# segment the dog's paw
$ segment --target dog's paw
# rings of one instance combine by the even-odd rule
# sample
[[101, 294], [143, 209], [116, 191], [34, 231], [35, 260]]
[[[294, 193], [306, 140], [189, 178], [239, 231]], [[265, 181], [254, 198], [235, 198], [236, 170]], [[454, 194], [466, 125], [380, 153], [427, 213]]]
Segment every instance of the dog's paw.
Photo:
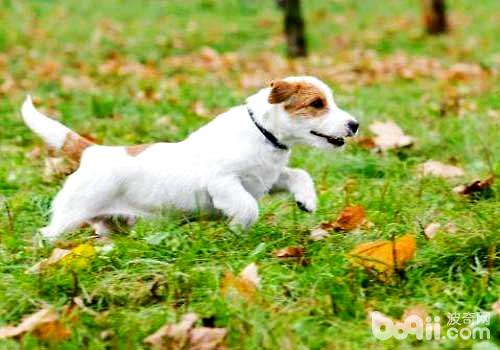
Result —
[[303, 211], [310, 213], [313, 212], [307, 208], [304, 203], [300, 202], [297, 201], [296, 203], [298, 208]]
[[306, 212], [311, 213], [315, 211], [316, 207], [316, 197], [314, 196], [308, 196], [310, 197], [305, 197], [300, 199], [296, 198], [296, 203], [299, 209]]
[[48, 244], [50, 245], [54, 243], [57, 239], [58, 235], [54, 233], [54, 232], [50, 230], [50, 227], [46, 226], [48, 227], [41, 228], [39, 231], [43, 241]]

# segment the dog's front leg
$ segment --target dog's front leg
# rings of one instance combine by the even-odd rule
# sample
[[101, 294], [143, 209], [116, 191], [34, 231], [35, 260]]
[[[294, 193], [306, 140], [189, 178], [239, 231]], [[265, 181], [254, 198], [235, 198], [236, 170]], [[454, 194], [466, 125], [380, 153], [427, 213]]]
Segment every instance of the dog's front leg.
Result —
[[212, 199], [215, 208], [221, 210], [224, 214], [230, 218], [230, 226], [235, 227], [240, 226], [246, 229], [254, 223], [258, 218], [259, 211], [257, 202], [253, 196], [247, 192], [237, 177], [229, 176], [212, 181], [208, 186], [208, 191]]
[[294, 169], [286, 167], [282, 172], [273, 187], [275, 189], [281, 189], [289, 191], [294, 197], [297, 204], [300, 209], [308, 212], [312, 212], [316, 209], [317, 199], [313, 181], [310, 175], [305, 171], [301, 169]]

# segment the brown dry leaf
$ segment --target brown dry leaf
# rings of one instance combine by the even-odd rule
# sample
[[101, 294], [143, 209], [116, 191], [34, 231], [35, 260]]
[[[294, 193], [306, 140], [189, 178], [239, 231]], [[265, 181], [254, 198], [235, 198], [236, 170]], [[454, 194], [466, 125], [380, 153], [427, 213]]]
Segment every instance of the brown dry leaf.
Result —
[[322, 228], [321, 225], [320, 226], [315, 228], [311, 230], [309, 238], [312, 240], [317, 241], [322, 240], [326, 238], [330, 235], [329, 230]]
[[370, 131], [376, 135], [373, 139], [374, 144], [382, 151], [398, 148], [405, 147], [412, 145], [414, 141], [413, 137], [405, 135], [401, 128], [397, 124], [392, 121], [386, 122], [376, 122], [372, 123], [369, 127]]
[[63, 341], [67, 339], [71, 336], [71, 330], [65, 326], [60, 320], [56, 320], [52, 322], [47, 322], [42, 324], [37, 328], [34, 331], [35, 336], [40, 339], [47, 341], [56, 343]]
[[144, 342], [151, 345], [153, 349], [161, 350], [162, 349], [184, 349], [189, 339], [189, 333], [195, 323], [198, 319], [197, 315], [193, 313], [188, 313], [182, 317], [182, 320], [176, 324], [168, 324], [163, 326], [154, 333], [147, 337]]
[[367, 221], [364, 208], [359, 205], [350, 206], [345, 208], [339, 215], [336, 220], [333, 224], [333, 228], [337, 230], [346, 231], [350, 231], [360, 227], [368, 222]]
[[448, 69], [444, 73], [445, 79], [455, 81], [463, 81], [476, 78], [481, 78], [485, 75], [485, 71], [479, 65], [472, 63], [464, 63], [460, 62], [453, 65]]
[[[365, 226], [369, 227], [373, 224], [366, 219], [365, 211], [363, 207], [359, 205], [353, 205], [345, 208], [339, 215], [335, 221], [330, 221], [321, 223], [320, 225], [312, 230], [310, 234], [310, 239], [318, 241], [323, 239], [329, 236], [330, 231], [334, 230], [343, 231], [350, 231], [360, 227]], [[352, 184], [347, 185], [351, 186]]]
[[424, 232], [425, 236], [429, 239], [431, 239], [438, 233], [441, 228], [441, 224], [439, 223], [432, 223], [425, 227]]
[[352, 142], [359, 145], [361, 148], [369, 150], [376, 148], [377, 146], [375, 142], [373, 137], [367, 136], [357, 136], [352, 139]]
[[425, 321], [428, 316], [428, 312], [426, 308], [422, 305], [416, 305], [405, 309], [405, 310], [401, 319], [404, 320], [408, 317], [411, 316], [417, 316], [425, 322]]
[[220, 350], [224, 349], [222, 343], [227, 333], [226, 328], [217, 328], [201, 327], [193, 328], [199, 317], [194, 313], [187, 313], [178, 324], [168, 324], [163, 326], [154, 333], [146, 338], [144, 342], [148, 344], [155, 350], [179, 350], [183, 349], [194, 350]]
[[500, 300], [497, 300], [496, 302], [492, 304], [491, 308], [493, 312], [497, 315], [500, 315]]
[[275, 255], [277, 258], [286, 259], [291, 259], [298, 262], [302, 265], [304, 266], [308, 265], [309, 261], [304, 257], [305, 253], [305, 249], [303, 247], [297, 246], [290, 246], [292, 247], [288, 247], [280, 249], [276, 251], [275, 250]]
[[493, 184], [495, 179], [494, 176], [491, 176], [482, 181], [481, 180], [477, 180], [467, 185], [460, 185], [454, 188], [453, 187], [453, 192], [462, 195], [469, 195], [475, 193], [482, 192], [490, 188]]
[[305, 250], [303, 247], [293, 246], [292, 246], [280, 249], [275, 252], [275, 256], [279, 258], [299, 258], [304, 256]]
[[439, 223], [432, 223], [427, 226], [424, 230], [424, 233], [427, 239], [431, 239], [440, 231], [448, 233], [455, 233], [457, 229], [456, 225], [452, 222], [450, 222], [445, 225], [444, 226]]
[[238, 276], [234, 276], [231, 272], [227, 272], [222, 281], [221, 286], [221, 291], [223, 295], [228, 295], [231, 291], [235, 291], [242, 296], [247, 299], [252, 299], [255, 295], [256, 291], [260, 285], [260, 278], [258, 274], [258, 270], [255, 263], [251, 263], [242, 270]]
[[460, 176], [464, 175], [464, 171], [460, 168], [455, 166], [449, 165], [433, 160], [429, 160], [419, 166], [419, 171], [422, 175], [426, 176], [431, 175], [439, 177], [448, 178]]
[[252, 263], [248, 265], [240, 272], [239, 277], [249, 282], [255, 286], [255, 288], [259, 288], [260, 286], [260, 277], [258, 274], [258, 269], [256, 263]]
[[7, 75], [5, 77], [4, 75], [3, 81], [0, 85], [0, 95], [6, 95], [13, 92], [16, 87], [16, 83], [14, 79], [11, 76]]
[[214, 49], [210, 47], [206, 46], [201, 49], [199, 53], [199, 57], [204, 68], [209, 69], [219, 69], [223, 64], [223, 60], [220, 54]]
[[407, 234], [393, 241], [377, 241], [361, 244], [357, 246], [349, 253], [351, 260], [355, 266], [361, 266], [367, 269], [372, 270], [381, 274], [381, 279], [383, 280], [387, 277], [393, 274], [396, 269], [400, 269], [414, 256], [416, 248], [416, 243], [414, 235]]
[[194, 329], [190, 332], [189, 345], [189, 350], [221, 350], [225, 349], [222, 343], [228, 331], [224, 328], [219, 328], [199, 327]]
[[91, 78], [82, 75], [78, 76], [63, 75], [60, 80], [62, 88], [65, 91], [95, 91], [96, 88], [94, 83]]
[[60, 65], [58, 62], [51, 60], [45, 60], [38, 65], [36, 71], [40, 78], [45, 79], [53, 79], [58, 75], [59, 71]]
[[65, 249], [55, 248], [52, 252], [49, 258], [44, 259], [39, 262], [27, 270], [27, 273], [38, 273], [43, 271], [50, 266], [54, 265], [60, 261], [66, 256], [71, 253], [71, 250]]
[[202, 101], [197, 101], [193, 104], [192, 108], [193, 112], [197, 115], [203, 117], [208, 117], [210, 116], [210, 112], [207, 109]]
[[20, 337], [29, 332], [34, 332], [35, 335], [41, 339], [56, 342], [62, 341], [66, 339], [71, 335], [71, 331], [62, 324], [59, 320], [59, 316], [51, 307], [46, 307], [24, 318], [18, 326], [5, 326], [0, 328], [0, 339], [3, 339], [15, 337]]

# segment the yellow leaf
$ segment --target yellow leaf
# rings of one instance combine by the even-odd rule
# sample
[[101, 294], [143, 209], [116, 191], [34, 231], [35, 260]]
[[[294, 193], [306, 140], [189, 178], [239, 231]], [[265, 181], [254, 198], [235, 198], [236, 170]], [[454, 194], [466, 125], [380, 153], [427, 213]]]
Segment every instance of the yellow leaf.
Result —
[[72, 252], [64, 257], [60, 262], [61, 265], [70, 269], [79, 270], [88, 268], [96, 252], [94, 246], [88, 243], [84, 243], [79, 245], [70, 251]]
[[408, 260], [409, 260], [414, 256], [416, 248], [416, 242], [413, 235], [407, 234], [393, 241], [378, 241], [361, 244], [354, 248], [349, 254], [354, 265], [361, 266], [382, 274], [382, 278], [392, 275], [396, 269], [402, 268]]

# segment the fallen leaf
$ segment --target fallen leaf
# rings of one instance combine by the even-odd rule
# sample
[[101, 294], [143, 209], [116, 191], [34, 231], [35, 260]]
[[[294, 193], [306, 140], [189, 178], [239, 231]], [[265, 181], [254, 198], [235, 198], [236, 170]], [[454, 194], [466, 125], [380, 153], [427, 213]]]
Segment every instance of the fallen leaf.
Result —
[[224, 349], [222, 343], [228, 331], [224, 328], [220, 328], [198, 327], [200, 328], [195, 328], [191, 331], [189, 341], [190, 342], [188, 350], [203, 350]]
[[427, 238], [430, 239], [434, 237], [441, 228], [441, 224], [439, 223], [431, 223], [424, 229], [424, 233]]
[[460, 168], [455, 166], [444, 164], [440, 162], [432, 160], [429, 160], [419, 166], [419, 170], [422, 175], [426, 176], [431, 175], [439, 177], [448, 178], [460, 176], [464, 175], [464, 171]]
[[457, 227], [455, 223], [451, 222], [450, 222], [446, 224], [444, 230], [448, 233], [456, 233], [457, 231]]
[[417, 316], [425, 323], [426, 320], [428, 316], [428, 312], [426, 308], [422, 305], [416, 305], [405, 309], [405, 310], [402, 317], [401, 318], [403, 321], [410, 316]]
[[33, 331], [36, 337], [43, 340], [56, 343], [63, 341], [67, 339], [71, 336], [71, 330], [65, 326], [60, 320], [56, 320], [52, 322], [47, 322], [42, 324]]
[[288, 247], [280, 249], [276, 251], [275, 252], [275, 256], [282, 259], [291, 259], [298, 262], [302, 265], [305, 266], [309, 264], [309, 261], [304, 257], [305, 251], [306, 250], [302, 247], [297, 246], [295, 247], [291, 246], [293, 247]]
[[193, 104], [192, 108], [193, 112], [197, 115], [203, 117], [208, 117], [210, 116], [210, 112], [207, 109], [202, 101], [197, 101]]
[[491, 308], [493, 312], [497, 315], [500, 315], [500, 300], [496, 301], [496, 302], [492, 304]]
[[163, 326], [154, 333], [146, 338], [144, 342], [151, 345], [153, 349], [183, 349], [186, 345], [189, 339], [189, 332], [192, 328], [198, 319], [197, 315], [193, 313], [188, 313], [182, 317], [182, 320], [176, 324], [168, 324]]
[[70, 250], [66, 249], [55, 248], [52, 252], [49, 258], [44, 259], [27, 270], [27, 273], [39, 273], [44, 271], [48, 268], [57, 264], [72, 270], [79, 270], [87, 268], [96, 253], [96, 249], [92, 245], [85, 243], [86, 244], [81, 244]]
[[319, 227], [316, 228], [311, 231], [310, 238], [314, 240], [320, 240], [328, 236], [330, 231], [334, 230], [341, 231], [349, 231], [353, 230], [362, 226], [369, 226], [373, 225], [366, 219], [365, 211], [363, 207], [359, 205], [354, 205], [345, 208], [339, 215], [335, 221], [330, 221], [321, 223]]
[[86, 243], [79, 245], [72, 249], [70, 254], [64, 256], [61, 261], [61, 265], [68, 268], [72, 270], [80, 270], [88, 268], [92, 260], [96, 253], [96, 251], [93, 245]]
[[414, 256], [416, 248], [416, 243], [414, 235], [407, 234], [393, 241], [377, 241], [361, 244], [357, 246], [349, 253], [351, 260], [355, 266], [361, 266], [365, 268], [379, 273], [382, 280], [393, 274], [395, 270], [403, 268], [406, 262], [408, 261]]
[[187, 313], [178, 324], [168, 324], [163, 326], [154, 333], [146, 338], [144, 342], [148, 344], [155, 350], [179, 350], [183, 349], [192, 350], [211, 350], [224, 349], [222, 343], [227, 333], [226, 328], [194, 327], [198, 317], [195, 313]]
[[238, 276], [234, 276], [231, 272], [227, 272], [222, 281], [221, 286], [221, 290], [222, 294], [226, 296], [233, 292], [233, 291], [247, 299], [252, 299], [255, 295], [256, 291], [260, 285], [260, 278], [258, 275], [257, 267], [254, 262], [243, 269]]
[[352, 139], [352, 143], [353, 142], [357, 144], [361, 147], [368, 150], [373, 149], [377, 147], [377, 145], [375, 142], [373, 137], [367, 136], [357, 136]]
[[322, 240], [326, 238], [330, 235], [329, 231], [325, 229], [320, 226], [311, 230], [309, 238], [312, 240], [317, 241]]
[[432, 239], [439, 231], [442, 231], [448, 233], [455, 233], [457, 229], [456, 225], [452, 222], [450, 222], [445, 225], [444, 226], [439, 223], [432, 223], [428, 225], [427, 226], [424, 230], [424, 234], [428, 239]]
[[253, 284], [256, 288], [260, 288], [260, 278], [258, 274], [258, 269], [256, 263], [252, 263], [248, 265], [240, 272], [239, 277]]
[[52, 80], [58, 75], [59, 71], [60, 65], [58, 62], [51, 60], [45, 60], [40, 63], [37, 67], [36, 71], [40, 78], [45, 79], [50, 79]]
[[59, 316], [52, 308], [46, 307], [24, 318], [18, 326], [5, 326], [0, 328], [0, 339], [3, 339], [23, 336], [25, 333], [32, 332], [40, 339], [56, 342], [62, 341], [66, 339], [71, 335], [71, 331], [62, 324], [59, 320]]
[[55, 248], [52, 252], [49, 258], [44, 259], [39, 262], [27, 270], [27, 273], [38, 273], [43, 271], [50, 266], [55, 264], [57, 263], [67, 255], [71, 253], [71, 250], [65, 249]]
[[372, 123], [369, 127], [370, 131], [377, 135], [373, 138], [373, 142], [381, 151], [385, 151], [391, 149], [405, 147], [412, 145], [414, 141], [413, 137], [405, 135], [401, 128], [396, 124], [392, 120], [387, 122], [376, 122]]
[[95, 85], [93, 81], [89, 77], [85, 76], [77, 76], [63, 75], [61, 78], [61, 84], [63, 91], [73, 91], [71, 90], [78, 91], [95, 91]]
[[482, 192], [486, 190], [490, 189], [494, 182], [494, 176], [491, 176], [482, 181], [481, 180], [477, 180], [467, 185], [460, 185], [454, 188], [453, 187], [453, 192], [462, 195], [469, 195], [475, 193]]
[[99, 314], [99, 313], [86, 306], [84, 300], [80, 297], [74, 297], [72, 300], [73, 303], [86, 313], [93, 316], [98, 316]]
[[359, 205], [353, 205], [355, 206], [350, 206], [344, 209], [339, 215], [336, 220], [333, 224], [333, 228], [337, 230], [345, 231], [349, 231], [358, 228], [368, 222], [365, 215], [365, 211], [363, 207]]
[[296, 258], [303, 257], [304, 255], [305, 250], [303, 247], [299, 247], [291, 246], [292, 247], [288, 247], [280, 249], [275, 252], [275, 256], [279, 258]]

